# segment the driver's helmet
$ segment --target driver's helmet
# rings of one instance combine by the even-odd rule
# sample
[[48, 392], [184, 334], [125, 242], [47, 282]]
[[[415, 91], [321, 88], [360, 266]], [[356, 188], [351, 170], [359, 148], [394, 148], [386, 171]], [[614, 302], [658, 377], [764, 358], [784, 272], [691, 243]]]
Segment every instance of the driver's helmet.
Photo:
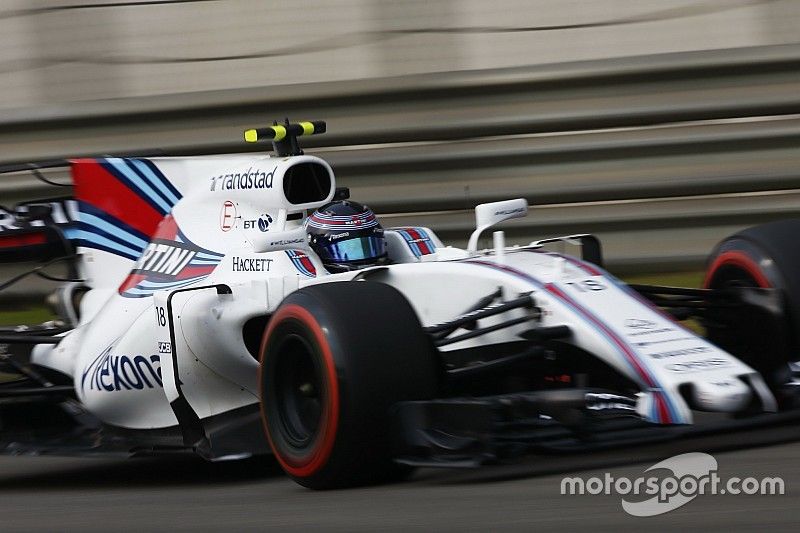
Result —
[[318, 255], [329, 272], [342, 272], [385, 263], [387, 255], [384, 231], [370, 207], [348, 200], [332, 202], [321, 207], [306, 219], [305, 223], [310, 246]]

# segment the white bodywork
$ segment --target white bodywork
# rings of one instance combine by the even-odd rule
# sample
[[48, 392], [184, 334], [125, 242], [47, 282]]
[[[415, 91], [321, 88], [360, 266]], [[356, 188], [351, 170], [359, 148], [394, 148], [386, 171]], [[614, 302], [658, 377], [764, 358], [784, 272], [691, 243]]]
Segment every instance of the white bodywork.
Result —
[[[297, 156], [285, 158], [262, 157], [163, 159], [148, 160], [153, 173], [159, 171], [177, 191], [157, 234], [136, 259], [121, 256], [105, 241], [85, 235], [81, 249], [83, 270], [91, 289], [81, 304], [81, 324], [54, 348], [38, 346], [33, 361], [73, 376], [80, 402], [107, 424], [134, 429], [165, 428], [179, 424], [170, 406], [181, 391], [200, 419], [258, 402], [258, 361], [245, 346], [242, 331], [247, 320], [271, 314], [289, 293], [312, 283], [347, 282], [363, 276], [393, 285], [407, 297], [425, 325], [448, 321], [500, 286], [505, 300], [529, 293], [542, 312], [540, 326], [567, 324], [573, 333], [572, 342], [602, 360], [641, 386], [637, 410], [644, 419], [659, 423], [690, 423], [693, 415], [678, 387], [692, 383], [695, 405], [708, 410], [735, 411], [744, 408], [756, 394], [767, 409], [775, 402], [755, 370], [668, 318], [606, 272], [581, 260], [544, 251], [538, 247], [502, 248], [480, 252], [444, 247], [429, 228], [387, 229], [386, 238], [393, 265], [330, 276], [304, 241], [302, 225], [305, 216], [334, 197], [335, 179], [329, 165], [317, 157]], [[301, 163], [312, 163], [329, 173], [329, 188], [315, 201], [293, 204], [284, 195], [283, 183], [288, 170]], [[505, 342], [531, 326], [523, 324], [449, 346], [445, 349]], [[102, 160], [115, 172], [137, 171], [144, 181], [140, 188], [155, 189], [159, 182], [133, 160]], [[525, 214], [513, 200], [508, 210], [479, 208], [482, 230], [502, 219]], [[218, 294], [214, 288], [172, 294], [173, 290], [227, 284], [231, 294]], [[90, 213], [81, 212], [82, 223], [102, 224]], [[170, 309], [175, 320], [174, 345], [168, 328]], [[527, 312], [517, 308], [504, 318]], [[177, 373], [173, 365], [173, 354], [177, 354]], [[128, 277], [134, 267], [139, 277]]]

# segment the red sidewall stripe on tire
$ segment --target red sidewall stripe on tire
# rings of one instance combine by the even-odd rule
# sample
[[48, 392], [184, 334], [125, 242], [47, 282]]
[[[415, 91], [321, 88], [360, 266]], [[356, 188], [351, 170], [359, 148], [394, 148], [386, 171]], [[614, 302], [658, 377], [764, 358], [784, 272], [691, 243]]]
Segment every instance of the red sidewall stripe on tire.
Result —
[[754, 259], [745, 253], [737, 250], [732, 250], [721, 253], [713, 262], [704, 281], [704, 287], [708, 289], [714, 275], [721, 267], [728, 266], [734, 266], [743, 270], [752, 277], [759, 287], [764, 288], [771, 288], [772, 284], [767, 278]]
[[264, 404], [266, 396], [263, 387], [263, 376], [259, 375], [260, 391], [262, 400], [261, 405], [262, 423], [271, 447], [275, 456], [285, 471], [293, 476], [301, 478], [308, 477], [319, 471], [327, 462], [332, 452], [338, 428], [340, 406], [339, 399], [338, 383], [335, 364], [329, 344], [321, 327], [311, 313], [301, 306], [294, 304], [289, 304], [280, 308], [271, 319], [261, 346], [261, 364], [259, 368], [259, 373], [263, 373], [265, 348], [272, 332], [279, 323], [288, 318], [294, 318], [302, 323], [311, 330], [322, 353], [328, 385], [328, 400], [324, 407], [321, 431], [322, 437], [309, 458], [297, 461], [282, 455], [276, 447], [269, 432]]

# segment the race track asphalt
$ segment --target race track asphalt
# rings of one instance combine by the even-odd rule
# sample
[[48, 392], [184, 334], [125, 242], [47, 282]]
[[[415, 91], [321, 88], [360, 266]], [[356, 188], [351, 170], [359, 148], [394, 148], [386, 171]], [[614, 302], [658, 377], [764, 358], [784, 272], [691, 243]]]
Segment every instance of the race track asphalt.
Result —
[[[300, 487], [285, 477], [271, 460], [211, 464], [190, 458], [104, 459], [33, 457], [0, 457], [0, 531], [241, 531], [279, 529], [287, 530], [392, 531], [424, 530], [449, 531], [625, 531], [694, 529], [740, 531], [796, 531], [800, 512], [800, 441], [800, 427], [791, 426], [772, 431], [759, 431], [733, 437], [710, 436], [700, 439], [572, 456], [534, 456], [516, 464], [469, 471], [421, 469], [407, 482], [394, 485], [315, 493]], [[630, 517], [621, 509], [620, 496], [568, 496], [560, 494], [561, 479], [567, 472], [586, 478], [610, 473], [615, 477], [636, 478], [658, 460], [689, 451], [709, 451], [718, 459], [720, 477], [779, 476], [785, 480], [785, 495], [760, 496], [702, 495], [682, 507], [660, 516], [645, 518]]]

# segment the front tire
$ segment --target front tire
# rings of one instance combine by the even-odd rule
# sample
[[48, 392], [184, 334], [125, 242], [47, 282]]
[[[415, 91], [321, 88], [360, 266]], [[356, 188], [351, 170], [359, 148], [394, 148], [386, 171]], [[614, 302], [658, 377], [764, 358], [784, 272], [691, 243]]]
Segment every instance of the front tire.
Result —
[[387, 481], [402, 474], [401, 467], [392, 461], [389, 418], [391, 406], [400, 401], [431, 399], [437, 393], [439, 371], [435, 349], [406, 298], [390, 285], [370, 282], [337, 282], [306, 287], [289, 295], [271, 317], [262, 341], [260, 382], [262, 421], [273, 452], [286, 473], [301, 485], [317, 490]]
[[744, 230], [722, 241], [714, 250], [709, 258], [705, 287], [711, 289], [722, 289], [738, 287], [753, 287], [778, 290], [783, 314], [782, 318], [774, 328], [768, 320], [753, 316], [743, 316], [742, 312], [736, 312], [733, 326], [709, 329], [709, 338], [752, 366], [762, 374], [775, 392], [790, 378], [788, 362], [798, 358], [800, 323], [800, 247], [797, 243], [800, 235], [800, 220], [786, 220], [761, 225]]

